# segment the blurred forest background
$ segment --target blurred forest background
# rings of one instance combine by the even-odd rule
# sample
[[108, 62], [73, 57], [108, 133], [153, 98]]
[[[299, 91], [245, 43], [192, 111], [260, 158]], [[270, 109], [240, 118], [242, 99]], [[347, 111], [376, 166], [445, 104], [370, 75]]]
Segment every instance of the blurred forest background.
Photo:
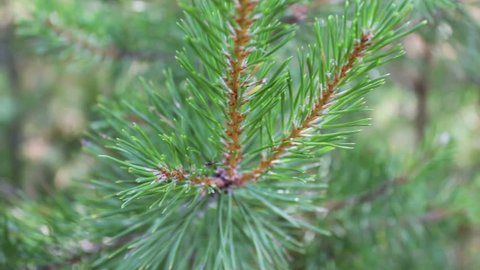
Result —
[[[352, 139], [356, 144], [355, 149], [338, 151], [321, 161], [322, 176], [329, 181], [330, 186], [325, 207], [334, 212], [318, 222], [334, 234], [330, 238], [311, 242], [310, 255], [298, 269], [315, 269], [316, 264], [332, 269], [480, 269], [480, 201], [480, 1], [427, 1], [419, 0], [412, 21], [428, 20], [430, 24], [404, 40], [406, 56], [388, 66], [391, 77], [387, 85], [370, 95], [368, 103], [373, 124]], [[175, 52], [183, 46], [182, 34], [176, 23], [182, 15], [177, 3], [171, 0], [0, 0], [0, 210], [7, 215], [24, 203], [38, 205], [49, 197], [71, 193], [74, 181], [84, 181], [95, 166], [95, 159], [82, 151], [86, 130], [99, 119], [94, 107], [99, 98], [120, 99], [141, 88], [139, 77], [156, 82], [161, 80], [163, 71], [167, 66], [178, 80], [182, 80], [182, 73], [175, 61]], [[323, 17], [339, 8], [338, 1], [316, 1], [293, 5], [285, 16], [286, 23], [297, 23], [300, 30], [295, 42], [299, 44], [312, 38], [309, 30], [315, 17]]]

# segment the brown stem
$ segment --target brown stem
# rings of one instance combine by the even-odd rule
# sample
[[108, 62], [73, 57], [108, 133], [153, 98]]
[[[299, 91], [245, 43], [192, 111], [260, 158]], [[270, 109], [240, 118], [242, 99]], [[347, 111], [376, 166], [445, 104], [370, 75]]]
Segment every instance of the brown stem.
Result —
[[235, 19], [237, 25], [234, 29], [233, 38], [233, 56], [228, 56], [229, 64], [228, 77], [225, 84], [229, 87], [228, 99], [227, 120], [225, 133], [227, 138], [226, 145], [225, 161], [224, 162], [227, 167], [227, 176], [231, 179], [235, 178], [237, 168], [242, 156], [240, 137], [242, 132], [242, 123], [245, 117], [240, 111], [240, 105], [242, 104], [241, 95], [242, 80], [241, 77], [244, 73], [247, 67], [246, 59], [250, 53], [246, 48], [251, 38], [249, 30], [254, 21], [250, 16], [256, 5], [256, 1], [246, 0], [240, 0], [236, 11], [237, 15]]
[[287, 149], [293, 145], [293, 141], [303, 135], [302, 133], [313, 125], [327, 108], [330, 104], [336, 90], [349, 73], [358, 59], [362, 57], [365, 51], [370, 45], [371, 34], [366, 32], [354, 47], [348, 58], [347, 62], [341, 67], [335, 75], [326, 82], [326, 88], [315, 103], [312, 110], [309, 115], [305, 118], [300, 126], [294, 127], [288, 136], [281, 140], [281, 143], [273, 148], [270, 156], [264, 159], [260, 162], [259, 166], [250, 172], [244, 174], [238, 181], [237, 185], [244, 185], [247, 181], [256, 180], [261, 175], [271, 168], [273, 165]]
[[161, 168], [157, 169], [154, 169], [150, 171], [157, 177], [157, 181], [167, 181], [167, 180], [179, 182], [189, 181], [194, 184], [203, 185], [207, 187], [219, 188], [223, 188], [226, 184], [225, 180], [223, 179], [221, 175], [216, 176], [212, 177], [202, 176], [203, 177], [197, 176], [192, 176], [188, 173], [181, 169], [169, 170], [165, 168]]

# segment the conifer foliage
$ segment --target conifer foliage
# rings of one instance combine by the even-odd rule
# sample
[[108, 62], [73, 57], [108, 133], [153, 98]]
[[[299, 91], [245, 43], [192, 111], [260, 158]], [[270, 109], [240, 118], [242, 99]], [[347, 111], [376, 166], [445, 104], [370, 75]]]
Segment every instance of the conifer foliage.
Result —
[[201, 0], [181, 3], [186, 15], [179, 25], [185, 33], [186, 48], [178, 52], [177, 59], [187, 76], [183, 83], [177, 83], [171, 72], [165, 72], [165, 84], [160, 87], [144, 81], [144, 89], [119, 102], [105, 101], [98, 107], [105, 119], [94, 125], [88, 150], [103, 157], [103, 165], [93, 186], [98, 198], [97, 208], [90, 210], [96, 234], [109, 238], [108, 245], [99, 255], [93, 266], [120, 269], [288, 269], [295, 253], [302, 252], [302, 235], [307, 231], [323, 234], [329, 230], [311, 225], [327, 211], [321, 205], [327, 184], [319, 179], [318, 162], [320, 156], [336, 148], [352, 148], [345, 140], [348, 135], [358, 132], [360, 126], [368, 125], [369, 120], [356, 116], [365, 109], [364, 98], [366, 94], [384, 83], [386, 76], [371, 71], [402, 55], [403, 51], [397, 40], [417, 29], [406, 21], [412, 8], [410, 1], [382, 1], [378, 0], [346, 1], [343, 14], [333, 15], [324, 20], [318, 20], [312, 30], [314, 38], [310, 45], [298, 49], [297, 56], [289, 57], [283, 49], [294, 38], [295, 26], [282, 23], [281, 16], [293, 1], [285, 0]]

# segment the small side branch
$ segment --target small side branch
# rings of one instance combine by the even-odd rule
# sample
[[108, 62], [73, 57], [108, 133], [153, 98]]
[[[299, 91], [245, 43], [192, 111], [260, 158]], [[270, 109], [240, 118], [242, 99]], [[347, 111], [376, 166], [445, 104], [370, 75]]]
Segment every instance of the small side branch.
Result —
[[[465, 209], [460, 208], [458, 209], [436, 208], [420, 215], [414, 216], [405, 216], [397, 218], [391, 219], [384, 219], [378, 223], [373, 223], [369, 224], [366, 228], [368, 230], [377, 230], [380, 228], [395, 226], [405, 226], [411, 224], [420, 224], [424, 226], [430, 225], [435, 223], [444, 221], [451, 218], [459, 216], [463, 216], [466, 214]], [[390, 222], [395, 221], [397, 222]]]
[[440, 208], [438, 209], [434, 209], [421, 216], [417, 217], [416, 221], [422, 224], [428, 224], [438, 222], [455, 215], [461, 215], [465, 214], [465, 210], [463, 209], [453, 209], [455, 210], [445, 209]]
[[286, 151], [286, 150], [292, 146], [294, 140], [303, 136], [303, 132], [309, 128], [321, 117], [323, 113], [330, 105], [335, 92], [342, 82], [347, 76], [357, 61], [362, 57], [366, 50], [370, 46], [371, 34], [367, 33], [362, 36], [360, 41], [355, 45], [346, 62], [333, 77], [326, 82], [326, 88], [315, 103], [312, 110], [309, 114], [298, 127], [294, 127], [288, 136], [281, 140], [280, 144], [272, 148], [271, 155], [260, 162], [259, 166], [250, 172], [243, 175], [237, 184], [242, 185], [251, 180], [255, 180], [267, 171], [272, 168], [274, 164]]
[[160, 168], [158, 169], [152, 169], [151, 171], [157, 179], [156, 180], [160, 182], [168, 181], [181, 182], [189, 182], [196, 185], [202, 185], [206, 187], [219, 188], [224, 188], [227, 184], [225, 180], [222, 176], [217, 174], [213, 177], [201, 176], [193, 176], [182, 169], [178, 169], [170, 170], [166, 168]]
[[395, 187], [404, 184], [408, 182], [408, 178], [404, 176], [400, 176], [393, 179], [394, 180], [386, 181], [370, 190], [358, 195], [353, 196], [342, 200], [336, 201], [327, 202], [326, 207], [329, 212], [343, 209], [348, 207], [360, 205], [368, 203], [373, 202], [387, 194], [391, 190]]
[[86, 40], [78, 36], [77, 36], [70, 32], [60, 28], [59, 26], [55, 24], [48, 18], [45, 22], [45, 26], [55, 33], [58, 36], [66, 40], [68, 43], [76, 45], [82, 49], [90, 52], [103, 58], [113, 59], [115, 60], [120, 58], [121, 53], [118, 49], [113, 46], [110, 46], [106, 48], [101, 47], [97, 46]]
[[113, 250], [123, 246], [135, 240], [139, 236], [135, 234], [129, 234], [120, 238], [113, 240], [113, 242], [108, 244], [103, 242], [98, 243], [94, 243], [86, 240], [91, 246], [87, 251], [81, 248], [78, 249], [83, 251], [72, 255], [71, 257], [65, 258], [61, 261], [55, 262], [45, 265], [38, 265], [36, 269], [43, 270], [51, 270], [64, 269], [73, 265], [78, 264], [85, 260], [87, 260], [92, 256], [99, 253], [104, 251]]
[[49, 29], [59, 37], [63, 38], [67, 42], [80, 48], [104, 59], [108, 59], [117, 61], [122, 60], [135, 60], [145, 62], [150, 62], [155, 61], [159, 59], [164, 59], [170, 57], [164, 53], [157, 51], [148, 51], [144, 50], [140, 51], [133, 51], [121, 49], [112, 44], [105, 47], [99, 46], [65, 29], [63, 29], [57, 25], [49, 19], [47, 19], [44, 24]]

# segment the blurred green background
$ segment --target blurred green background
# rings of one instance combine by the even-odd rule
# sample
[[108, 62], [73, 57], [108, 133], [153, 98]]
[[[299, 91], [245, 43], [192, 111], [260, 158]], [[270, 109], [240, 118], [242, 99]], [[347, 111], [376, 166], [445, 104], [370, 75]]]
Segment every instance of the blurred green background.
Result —
[[[356, 207], [334, 211], [318, 223], [334, 233], [329, 239], [311, 239], [310, 252], [297, 269], [480, 269], [478, 254], [480, 247], [480, 87], [480, 1], [429, 1], [417, 0], [413, 22], [428, 19], [429, 24], [404, 40], [406, 56], [388, 66], [388, 70], [392, 75], [387, 85], [371, 94], [368, 101], [373, 124], [352, 139], [357, 145], [356, 149], [338, 151], [321, 161], [321, 175], [330, 182], [329, 196], [333, 203], [374, 191], [372, 197]], [[100, 96], [109, 99], [121, 99], [140, 89], [139, 77], [158, 82], [165, 67], [171, 68], [178, 81], [182, 81], [182, 73], [175, 61], [175, 52], [182, 47], [182, 34], [176, 24], [182, 15], [177, 3], [170, 0], [0, 0], [0, 204], [5, 212], [11, 211], [23, 199], [35, 201], [69, 190], [75, 180], [86, 179], [95, 166], [95, 159], [81, 151], [85, 133], [98, 116], [93, 108]], [[339, 9], [338, 1], [316, 0], [295, 5], [284, 15], [286, 23], [298, 23], [299, 31], [293, 48], [312, 38], [310, 29], [315, 17], [322, 17]], [[395, 183], [382, 190], [376, 189], [389, 180]], [[409, 180], [395, 182], [400, 176]]]

